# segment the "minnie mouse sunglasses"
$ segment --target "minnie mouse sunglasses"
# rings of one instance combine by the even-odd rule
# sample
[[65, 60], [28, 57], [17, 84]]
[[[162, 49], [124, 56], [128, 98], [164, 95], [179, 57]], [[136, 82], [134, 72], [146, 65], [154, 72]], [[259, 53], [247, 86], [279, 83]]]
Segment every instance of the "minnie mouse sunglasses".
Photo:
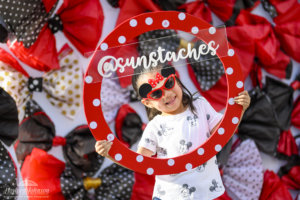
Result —
[[164, 93], [164, 89], [169, 90], [173, 89], [174, 88], [176, 79], [175, 78], [175, 74], [172, 74], [168, 76], [165, 81], [163, 85], [159, 88], [155, 89], [151, 91], [147, 94], [147, 98], [144, 98], [144, 99], [159, 100], [163, 97]]

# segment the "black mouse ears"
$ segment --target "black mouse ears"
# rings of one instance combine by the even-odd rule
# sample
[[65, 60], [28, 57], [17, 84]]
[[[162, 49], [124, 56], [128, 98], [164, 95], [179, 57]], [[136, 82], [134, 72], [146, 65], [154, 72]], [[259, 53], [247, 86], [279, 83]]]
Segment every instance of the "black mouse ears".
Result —
[[[147, 98], [147, 94], [151, 91], [152, 91], [152, 86], [150, 84], [146, 83], [145, 83], [141, 85], [139, 89], [139, 95], [143, 98]], [[163, 66], [161, 70], [161, 75], [165, 78], [171, 75], [171, 74], [175, 74], [175, 68], [172, 66], [167, 64]]]
[[167, 77], [171, 75], [171, 74], [175, 74], [175, 68], [172, 66], [167, 64], [166, 66], [165, 64], [161, 70], [161, 75], [166, 78]]

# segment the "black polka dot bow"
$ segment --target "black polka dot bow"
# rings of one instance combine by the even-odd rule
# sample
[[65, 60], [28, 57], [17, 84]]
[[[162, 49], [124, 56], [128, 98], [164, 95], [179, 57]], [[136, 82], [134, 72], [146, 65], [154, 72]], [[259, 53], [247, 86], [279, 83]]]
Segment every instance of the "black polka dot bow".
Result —
[[82, 72], [77, 59], [70, 47], [65, 46], [59, 55], [61, 69], [51, 71], [46, 73], [41, 77], [34, 78], [29, 76], [29, 75], [12, 56], [2, 49], [0, 49], [0, 86], [4, 88], [15, 100], [18, 107], [20, 120], [23, 118], [24, 114], [25, 103], [31, 98], [33, 92], [45, 92], [47, 98], [52, 105], [60, 109], [61, 114], [73, 120], [77, 111], [81, 105], [82, 85]]
[[134, 172], [125, 168], [122, 167], [114, 163], [113, 164], [106, 168], [100, 173], [99, 177], [101, 180], [101, 184], [95, 191], [97, 200], [111, 200], [115, 199], [122, 200], [126, 200], [130, 199], [132, 190], [132, 188], [134, 181]]
[[[200, 86], [203, 91], [207, 91], [208, 90], [216, 84], [224, 73], [224, 70], [223, 65], [219, 58], [215, 56], [210, 55], [210, 51], [209, 53], [205, 55], [201, 55], [199, 59], [190, 58], [189, 60], [189, 64], [190, 64], [196, 76], [197, 80], [200, 85]], [[201, 44], [203, 44], [203, 42], [199, 40], [195, 44], [193, 48], [198, 49]]]
[[23, 43], [24, 47], [28, 48], [29, 47], [34, 44], [37, 39], [39, 34], [56, 8], [58, 1], [54, 1], [47, 3], [47, 5], [44, 4], [43, 1], [37, 0], [29, 0], [23, 1], [11, 0], [6, 1], [2, 1], [0, 5], [0, 16], [2, 16], [4, 21], [8, 28], [10, 32], [14, 33], [18, 41]]
[[18, 194], [17, 187], [17, 182], [16, 167], [9, 153], [0, 140], [0, 199], [7, 200], [14, 200]]
[[[101, 35], [104, 16], [100, 2], [97, 0], [88, 0], [84, 1], [80, 0], [64, 1], [55, 14], [53, 13], [53, 9], [50, 4], [54, 1], [29, 0], [29, 2], [15, 1], [18, 2], [22, 2], [22, 8], [18, 9], [25, 9], [25, 10], [16, 27], [21, 27], [17, 37], [19, 41], [8, 41], [10, 50], [23, 62], [36, 69], [43, 71], [47, 71], [59, 68], [59, 63], [56, 57], [58, 53], [56, 46], [56, 40], [54, 34], [58, 31], [62, 31], [66, 37], [78, 50], [82, 55], [88, 57], [95, 48]], [[14, 11], [9, 3], [3, 7], [8, 6], [8, 11], [1, 11], [8, 13], [6, 16], [6, 21], [13, 20], [13, 16], [20, 13], [14, 9]], [[46, 13], [51, 7], [52, 9], [50, 12]], [[30, 6], [30, 12], [26, 11]]]
[[163, 51], [164, 56], [165, 55], [167, 51], [176, 52], [179, 46], [180, 40], [175, 30], [167, 29], [163, 30], [158, 30], [150, 31], [140, 35], [139, 38], [138, 51], [141, 57], [143, 55], [150, 56], [148, 55], [152, 52], [156, 52], [159, 46], [160, 47], [166, 51]]

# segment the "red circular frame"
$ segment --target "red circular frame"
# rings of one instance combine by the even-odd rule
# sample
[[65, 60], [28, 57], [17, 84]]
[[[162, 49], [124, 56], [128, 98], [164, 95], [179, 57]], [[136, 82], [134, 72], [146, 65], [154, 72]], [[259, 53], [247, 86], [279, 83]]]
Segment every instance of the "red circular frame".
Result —
[[[105, 121], [102, 111], [100, 102], [101, 84], [102, 76], [97, 71], [97, 65], [102, 56], [98, 56], [97, 51], [105, 51], [109, 48], [117, 47], [124, 43], [124, 38], [127, 42], [145, 32], [158, 29], [170, 29], [179, 30], [187, 32], [195, 32], [192, 34], [206, 42], [213, 40], [218, 44], [225, 38], [218, 38], [218, 29], [216, 29], [208, 23], [191, 15], [174, 11], [162, 11], [160, 12], [152, 12], [139, 15], [125, 21], [114, 29], [102, 42], [93, 56], [85, 75], [84, 92], [84, 105], [86, 117], [91, 131], [96, 140], [113, 140], [113, 144], [109, 154], [121, 164], [132, 170], [142, 173], [161, 175], [179, 173], [196, 167], [204, 163], [218, 153], [225, 145], [234, 133], [240, 119], [242, 107], [234, 103], [233, 99], [239, 92], [243, 91], [243, 82], [241, 69], [238, 59], [230, 45], [221, 45], [217, 50], [217, 54], [222, 62], [226, 73], [228, 89], [227, 102], [225, 113], [220, 125], [208, 140], [198, 148], [184, 155], [176, 157], [164, 159], [145, 157], [129, 149], [116, 138]], [[225, 55], [229, 55], [220, 58], [220, 55]], [[121, 41], [118, 39], [123, 36]]]

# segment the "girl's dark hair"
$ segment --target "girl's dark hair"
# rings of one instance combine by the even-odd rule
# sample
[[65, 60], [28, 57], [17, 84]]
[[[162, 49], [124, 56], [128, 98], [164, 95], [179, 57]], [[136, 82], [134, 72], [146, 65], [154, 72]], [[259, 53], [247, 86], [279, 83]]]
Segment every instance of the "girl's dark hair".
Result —
[[[153, 71], [161, 70], [164, 67], [173, 67], [169, 65], [160, 65], [155, 67], [150, 67], [147, 69], [143, 67], [140, 66], [134, 69], [134, 73], [132, 76], [132, 85], [139, 98], [141, 98], [139, 94], [139, 89], [137, 86], [137, 82], [139, 78], [142, 74], [147, 73]], [[177, 76], [175, 76], [175, 78], [178, 83], [182, 88], [183, 93], [182, 102], [185, 108], [188, 105], [193, 113], [196, 114], [196, 110], [193, 104], [193, 96], [190, 91], [186, 88]], [[145, 106], [149, 120], [151, 120], [157, 115], [161, 114], [161, 112], [154, 108], [149, 108], [146, 106]]]

